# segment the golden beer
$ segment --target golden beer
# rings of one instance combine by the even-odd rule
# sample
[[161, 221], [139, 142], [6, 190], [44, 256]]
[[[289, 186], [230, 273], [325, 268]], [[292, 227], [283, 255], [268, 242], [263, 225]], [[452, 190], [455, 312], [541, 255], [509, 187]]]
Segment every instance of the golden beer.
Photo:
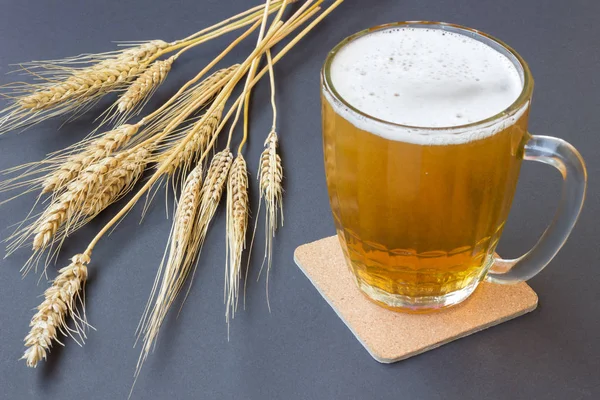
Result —
[[375, 298], [392, 294], [385, 304], [393, 305], [393, 295], [412, 297], [439, 297], [477, 284], [487, 271], [510, 209], [517, 182], [525, 143], [529, 139], [526, 131], [527, 114], [523, 114], [517, 122], [487, 138], [463, 144], [439, 145], [422, 145], [386, 139], [358, 128], [338, 114], [327, 100], [323, 99], [323, 131], [326, 174], [331, 206], [337, 231], [347, 258], [361, 288]]

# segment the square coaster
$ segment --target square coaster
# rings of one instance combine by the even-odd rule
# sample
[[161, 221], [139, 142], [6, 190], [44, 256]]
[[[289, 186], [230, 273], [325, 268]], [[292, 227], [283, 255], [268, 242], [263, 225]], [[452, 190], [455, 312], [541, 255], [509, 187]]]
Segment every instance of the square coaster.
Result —
[[525, 283], [510, 285], [501, 285], [482, 282], [471, 296], [460, 304], [441, 311], [428, 314], [412, 314], [390, 311], [371, 302], [360, 292], [347, 265], [337, 235], [297, 247], [294, 256], [295, 261], [308, 278], [375, 360], [384, 363], [393, 363], [435, 348], [452, 341], [520, 316], [534, 310], [537, 306], [538, 298], [535, 292]]

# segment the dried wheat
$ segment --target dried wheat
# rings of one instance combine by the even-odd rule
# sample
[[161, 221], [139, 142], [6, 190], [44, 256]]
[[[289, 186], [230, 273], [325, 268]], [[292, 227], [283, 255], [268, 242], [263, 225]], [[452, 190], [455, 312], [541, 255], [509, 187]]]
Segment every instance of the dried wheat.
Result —
[[[104, 208], [109, 204], [108, 200], [112, 198], [114, 189], [128, 180], [122, 176], [130, 174], [134, 177], [139, 177], [148, 157], [148, 150], [141, 145], [140, 149], [122, 152], [114, 156], [108, 156], [89, 166], [74, 180], [67, 185], [65, 191], [59, 195], [41, 215], [33, 225], [33, 251], [42, 250], [49, 246], [60, 229], [64, 226], [63, 235], [67, 236], [69, 228], [76, 229], [84, 217]], [[140, 161], [137, 157], [147, 157]]]
[[72, 69], [72, 73], [63, 81], [44, 85], [42, 90], [37, 90], [30, 94], [19, 98], [17, 102], [22, 108], [36, 111], [45, 110], [66, 102], [76, 101], [95, 97], [121, 87], [135, 78], [146, 68], [144, 61], [169, 45], [165, 41], [155, 40], [143, 44], [137, 47], [123, 51], [117, 57], [109, 58], [89, 67], [78, 69]]
[[227, 229], [226, 238], [229, 256], [226, 265], [225, 279], [226, 311], [226, 320], [233, 318], [236, 310], [239, 297], [239, 290], [241, 274], [241, 266], [242, 254], [245, 247], [245, 239], [248, 222], [248, 211], [249, 207], [248, 192], [248, 180], [246, 162], [240, 153], [233, 163], [227, 184]]
[[68, 156], [64, 162], [53, 172], [46, 177], [42, 183], [42, 193], [48, 193], [58, 191], [77, 177], [81, 171], [93, 163], [112, 154], [124, 146], [138, 132], [139, 126], [137, 125], [124, 124], [103, 134], [99, 137], [94, 139], [79, 152]]
[[216, 129], [219, 124], [223, 109], [222, 107], [212, 112], [211, 115], [201, 119], [192, 125], [181, 140], [186, 140], [185, 146], [181, 147], [176, 144], [166, 151], [160, 156], [160, 161], [158, 168], [165, 163], [169, 164], [165, 172], [171, 176], [178, 168], [183, 167], [184, 171], [194, 164], [206, 148]]
[[83, 206], [83, 213], [90, 218], [94, 217], [111, 204], [115, 202], [130, 190], [142, 174], [147, 164], [154, 146], [153, 144], [149, 144], [121, 152], [115, 157], [116, 161], [112, 167], [107, 173], [101, 188], [95, 193], [91, 193], [85, 200]]
[[[60, 60], [33, 62], [25, 65], [24, 70], [30, 72], [42, 82], [32, 84], [19, 82], [2, 88], [8, 98], [12, 99], [10, 104], [0, 111], [0, 134], [10, 131], [34, 125], [47, 119], [69, 113], [73, 119], [90, 109], [101, 97], [110, 92], [122, 90], [145, 70], [153, 57], [168, 46], [166, 42], [155, 40], [118, 52], [112, 52], [101, 55], [87, 55]], [[41, 71], [30, 71], [37, 68]]]
[[[276, 131], [272, 130], [265, 141], [265, 149], [262, 153], [260, 159], [259, 183], [260, 187], [260, 196], [265, 199], [267, 211], [268, 226], [270, 227], [269, 231], [273, 234], [277, 226], [277, 220], [278, 210], [282, 210], [282, 197], [283, 191], [282, 187], [283, 173], [281, 158], [277, 153], [278, 139]], [[283, 213], [280, 217], [283, 218]]]
[[[43, 359], [45, 360], [54, 341], [59, 343], [58, 336], [59, 332], [73, 337], [78, 336], [81, 343], [85, 337], [85, 328], [87, 324], [85, 317], [85, 312], [78, 310], [78, 304], [84, 307], [83, 291], [87, 277], [87, 264], [91, 261], [87, 254], [80, 254], [72, 257], [72, 263], [59, 271], [59, 274], [52, 284], [44, 293], [44, 301], [37, 307], [38, 311], [33, 317], [30, 324], [31, 330], [25, 338], [25, 344], [27, 348], [22, 358], [26, 360], [27, 366], [34, 367]], [[75, 328], [69, 328], [67, 324], [68, 316], [74, 321]]]
[[273, 241], [278, 225], [278, 215], [281, 214], [281, 224], [283, 224], [283, 211], [282, 202], [283, 190], [282, 186], [283, 174], [282, 162], [280, 157], [277, 153], [278, 139], [276, 131], [272, 129], [264, 143], [265, 149], [260, 156], [259, 177], [260, 196], [259, 205], [265, 200], [265, 252], [259, 275], [262, 271], [266, 262], [267, 267], [266, 274], [266, 283], [267, 303], [270, 309], [268, 293], [269, 274], [272, 264]]
[[214, 215], [220, 201], [227, 179], [231, 165], [234, 157], [228, 147], [226, 149], [216, 154], [213, 158], [209, 167], [206, 178], [201, 191], [201, 200], [200, 211], [198, 215], [198, 225], [201, 230], [206, 230], [210, 221]]
[[171, 57], [165, 60], [156, 61], [134, 81], [124, 94], [118, 100], [117, 106], [119, 113], [128, 113], [134, 111], [135, 108], [144, 104], [145, 100], [150, 97], [155, 90], [162, 84], [170, 70], [175, 57]]
[[69, 222], [74, 220], [81, 214], [82, 208], [87, 198], [97, 192], [100, 188], [109, 171], [117, 165], [117, 159], [114, 157], [107, 157], [99, 162], [91, 165], [86, 168], [77, 179], [68, 184], [66, 190], [55, 199], [52, 203], [41, 215], [37, 221], [33, 224], [34, 228], [33, 249], [35, 251], [44, 249], [52, 243], [53, 239], [59, 230], [64, 224], [68, 229]]
[[[195, 216], [195, 225], [198, 229], [199, 249], [203, 241], [210, 222], [220, 201], [225, 183], [228, 184], [227, 228], [228, 232], [228, 275], [230, 295], [227, 301], [228, 306], [227, 317], [235, 311], [239, 291], [240, 261], [244, 246], [248, 215], [248, 181], [245, 163], [240, 151], [233, 166], [230, 180], [228, 178], [233, 159], [228, 144], [226, 150], [215, 155], [207, 176], [207, 180], [200, 191], [201, 203]], [[116, 89], [118, 85], [105, 89], [100, 78], [97, 87], [90, 87], [86, 94], [79, 96], [75, 89], [72, 95], [64, 95], [65, 100], [52, 104], [53, 98], [35, 102], [32, 108], [24, 108], [29, 114], [14, 112], [15, 108], [9, 110], [8, 118], [0, 118], [0, 133], [6, 130], [1, 126], [8, 122], [13, 129], [17, 125], [24, 126], [67, 111], [80, 111], [93, 101], [98, 99], [99, 95]], [[264, 40], [259, 42], [255, 49], [225, 86], [228, 96], [237, 83], [262, 54], [291, 32], [318, 12], [321, 1], [317, 0], [310, 9], [302, 9], [314, 0], [308, 0], [293, 17], [285, 23], [278, 21], [281, 11], [276, 18], [277, 23], [273, 23]], [[90, 260], [87, 256], [105, 234], [133, 207], [143, 194], [148, 192], [165, 171], [166, 167], [157, 171], [123, 209], [102, 228], [89, 244], [85, 254], [74, 260], [70, 271], [61, 270], [61, 276], [69, 273], [79, 279], [80, 285], [72, 293], [76, 293], [85, 281], [86, 265]], [[54, 328], [48, 330], [48, 334], [38, 340], [31, 335], [26, 342], [29, 348], [24, 357], [30, 365], [35, 365], [39, 359], [44, 358], [52, 340], [56, 339], [56, 320], [61, 328], [65, 323], [65, 315], [75, 308], [72, 304], [75, 295], [72, 295], [64, 307], [62, 317], [51, 318]], [[273, 60], [273, 65], [340, 3], [344, 0], [336, 0], [329, 8], [315, 19], [280, 51]], [[116, 187], [127, 187], [127, 173], [121, 172], [116, 179], [108, 176], [113, 176], [106, 171], [96, 174], [97, 183], [91, 182], [97, 192], [102, 190], [107, 182], [115, 182]], [[80, 184], [92, 166], [101, 166], [99, 162], [90, 165], [78, 175], [76, 179], [68, 184], [64, 193], [75, 192], [72, 201], [78, 205], [85, 204], [76, 194], [85, 191], [80, 188], [75, 188], [75, 184]], [[167, 133], [160, 139], [170, 140], [173, 136], [167, 137], [186, 118], [190, 117], [198, 108], [186, 107], [186, 111], [180, 113], [181, 119], [177, 119], [166, 129]], [[252, 87], [266, 71], [262, 70], [256, 77], [248, 79], [243, 92], [236, 104], [245, 99]], [[122, 79], [131, 82], [134, 77], [129, 72], [116, 69], [115, 80]], [[39, 329], [47, 329], [48, 323], [41, 326], [36, 321], [37, 337], [43, 336]], [[218, 133], [229, 117], [229, 112], [223, 119], [217, 130]], [[13, 122], [32, 115], [36, 116], [14, 124]], [[270, 187], [269, 191], [281, 193], [280, 189]], [[240, 148], [242, 148], [247, 138], [246, 130]], [[215, 133], [210, 141], [210, 148], [217, 137]], [[117, 156], [109, 155], [105, 160], [115, 160]], [[57, 312], [58, 307], [47, 307], [46, 309]], [[76, 282], [69, 283], [68, 288], [76, 287]], [[51, 85], [38, 85], [45, 86], [42, 90], [49, 89]], [[224, 98], [218, 95], [217, 104]], [[207, 157], [206, 148], [201, 157]], [[51, 105], [45, 109], [44, 101]], [[287, 1], [281, 3], [282, 11]], [[69, 208], [65, 212], [68, 220]], [[52, 110], [51, 113], [43, 114], [47, 110]], [[120, 190], [115, 189], [112, 193], [116, 193]], [[107, 198], [114, 198], [111, 193]], [[96, 210], [90, 206], [90, 211]], [[159, 114], [165, 109], [161, 108]], [[150, 65], [150, 61], [144, 67]], [[84, 212], [78, 209], [78, 213]]]

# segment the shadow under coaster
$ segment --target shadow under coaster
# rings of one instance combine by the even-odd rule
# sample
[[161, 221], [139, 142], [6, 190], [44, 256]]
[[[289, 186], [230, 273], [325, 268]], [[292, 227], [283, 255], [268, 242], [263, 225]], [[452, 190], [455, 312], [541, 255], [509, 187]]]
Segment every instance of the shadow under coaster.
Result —
[[441, 311], [428, 314], [412, 314], [390, 311], [371, 302], [360, 292], [346, 263], [337, 235], [297, 247], [294, 257], [296, 263], [374, 359], [382, 363], [393, 363], [430, 350], [452, 341], [517, 317], [532, 311], [538, 306], [538, 296], [526, 283], [511, 285], [501, 285], [482, 282], [471, 296], [460, 304]]

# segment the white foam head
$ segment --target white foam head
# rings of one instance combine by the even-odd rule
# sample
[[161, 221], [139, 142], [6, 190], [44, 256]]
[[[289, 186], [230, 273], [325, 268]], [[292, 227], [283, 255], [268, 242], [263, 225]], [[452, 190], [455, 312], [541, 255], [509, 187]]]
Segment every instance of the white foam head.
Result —
[[[407, 126], [431, 128], [454, 127], [484, 120], [505, 110], [517, 99], [523, 88], [521, 75], [511, 60], [485, 43], [464, 35], [443, 30], [420, 27], [394, 27], [366, 34], [350, 42], [338, 51], [331, 63], [330, 70], [331, 82], [340, 96], [350, 105], [364, 113], [384, 121]], [[426, 144], [447, 144], [464, 143], [491, 135], [511, 124], [521, 115], [525, 107], [510, 118], [458, 134], [450, 134], [378, 123], [355, 112], [330, 96], [326, 96], [339, 114], [359, 128], [390, 139]]]

